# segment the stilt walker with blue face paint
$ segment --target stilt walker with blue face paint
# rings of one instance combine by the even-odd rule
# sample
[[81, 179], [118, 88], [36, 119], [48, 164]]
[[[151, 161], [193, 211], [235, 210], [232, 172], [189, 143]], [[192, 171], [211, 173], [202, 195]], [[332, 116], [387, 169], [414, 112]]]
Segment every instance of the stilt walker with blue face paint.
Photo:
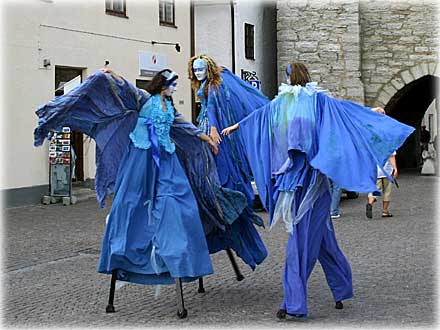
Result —
[[304, 318], [307, 314], [307, 281], [317, 260], [320, 262], [338, 309], [343, 308], [342, 301], [353, 296], [351, 267], [338, 245], [330, 216], [330, 197], [328, 179], [350, 191], [364, 192], [377, 191], [376, 184], [377, 163], [383, 165], [394, 151], [399, 148], [414, 129], [378, 112], [383, 112], [382, 108], [371, 109], [349, 101], [338, 100], [329, 96], [311, 80], [305, 64], [292, 62], [286, 69], [287, 84], [281, 84], [277, 97], [268, 104], [222, 132], [226, 137], [236, 130], [241, 139], [253, 173], [261, 200], [269, 212], [271, 227], [281, 218], [289, 233], [283, 277], [284, 298], [277, 316], [283, 320], [287, 314]]
[[213, 59], [205, 55], [197, 55], [190, 59], [188, 65], [188, 73], [194, 90], [201, 105], [201, 111], [197, 118], [198, 128], [211, 137], [214, 142], [218, 143], [219, 151], [215, 158], [220, 182], [222, 187], [242, 192], [247, 197], [247, 206], [236, 221], [224, 231], [217, 230], [207, 237], [208, 246], [211, 252], [219, 251], [230, 247], [253, 269], [264, 260], [267, 255], [266, 249], [254, 225], [263, 226], [263, 220], [253, 210], [254, 193], [252, 186], [252, 173], [246, 156], [244, 152], [240, 137], [236, 136], [221, 138], [219, 133], [223, 129], [244, 118], [256, 109], [269, 102], [268, 98], [255, 88], [230, 72], [227, 68], [218, 66]]

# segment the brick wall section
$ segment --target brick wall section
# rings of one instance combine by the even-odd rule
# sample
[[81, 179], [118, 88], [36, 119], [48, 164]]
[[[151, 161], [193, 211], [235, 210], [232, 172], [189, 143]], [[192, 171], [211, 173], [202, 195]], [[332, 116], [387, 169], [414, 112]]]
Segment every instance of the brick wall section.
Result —
[[438, 21], [437, 16], [438, 4], [432, 1], [398, 1], [388, 2], [372, 0], [360, 2], [362, 49], [362, 78], [365, 89], [365, 100], [367, 104], [384, 104], [400, 89], [406, 84], [427, 74], [435, 74], [433, 64], [437, 62]]
[[336, 97], [344, 98], [363, 103], [364, 99], [364, 91], [360, 76], [360, 21], [359, 5], [358, 1], [318, 1], [314, 0], [306, 1], [291, 1], [279, 1], [277, 5], [278, 55], [278, 78], [279, 83], [284, 81], [284, 71], [289, 61], [296, 60], [303, 62], [308, 66], [313, 80], [329, 90]]

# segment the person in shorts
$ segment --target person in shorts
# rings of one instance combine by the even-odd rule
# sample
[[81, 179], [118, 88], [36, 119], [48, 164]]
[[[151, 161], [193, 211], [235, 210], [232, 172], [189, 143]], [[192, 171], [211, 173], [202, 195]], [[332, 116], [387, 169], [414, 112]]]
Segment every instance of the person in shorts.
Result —
[[[392, 187], [392, 183], [387, 177], [383, 171], [378, 167], [377, 186], [378, 190], [382, 193], [383, 199], [383, 204], [382, 217], [391, 217], [393, 216], [389, 210], [390, 200], [391, 202]], [[398, 177], [398, 172], [395, 158], [396, 152], [394, 152], [390, 157], [383, 167], [387, 174], [395, 179]], [[373, 204], [377, 201], [377, 197], [370, 193], [368, 195], [368, 202], [366, 206], [366, 216], [371, 219], [372, 215]]]

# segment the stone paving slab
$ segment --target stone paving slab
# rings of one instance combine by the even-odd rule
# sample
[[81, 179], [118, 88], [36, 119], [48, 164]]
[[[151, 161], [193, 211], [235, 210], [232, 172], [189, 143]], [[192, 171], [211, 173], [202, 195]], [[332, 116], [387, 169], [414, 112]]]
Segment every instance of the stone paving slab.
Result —
[[335, 327], [362, 328], [435, 326], [438, 319], [436, 281], [437, 232], [435, 210], [438, 195], [435, 190], [439, 178], [403, 174], [399, 180], [400, 189], [395, 190], [391, 207], [394, 218], [381, 218], [379, 204], [375, 204], [373, 220], [366, 220], [365, 213], [366, 196], [341, 202], [341, 218], [333, 221], [339, 242], [352, 267], [355, 298], [344, 302], [344, 310], [336, 310], [319, 263], [310, 277], [308, 289], [309, 317], [304, 320], [276, 321], [275, 314], [282, 299], [281, 279], [287, 235], [281, 223], [272, 230], [260, 230], [270, 254], [267, 260], [253, 272], [238, 259], [239, 265], [245, 277], [242, 282], [237, 282], [225, 251], [212, 256], [215, 274], [205, 279], [206, 294], [197, 294], [197, 282], [184, 284], [185, 305], [188, 310], [188, 318], [183, 320], [176, 318], [175, 286], [162, 286], [157, 297], [155, 287], [127, 284], [116, 290], [115, 300], [116, 314], [105, 314], [111, 276], [96, 273], [103, 230], [108, 209], [100, 209], [95, 201], [91, 200], [68, 206], [57, 205], [24, 207], [4, 210], [3, 303], [1, 309], [4, 325], [10, 327], [78, 327], [89, 328], [152, 327], [205, 328], [209, 327], [266, 328], [310, 328]]

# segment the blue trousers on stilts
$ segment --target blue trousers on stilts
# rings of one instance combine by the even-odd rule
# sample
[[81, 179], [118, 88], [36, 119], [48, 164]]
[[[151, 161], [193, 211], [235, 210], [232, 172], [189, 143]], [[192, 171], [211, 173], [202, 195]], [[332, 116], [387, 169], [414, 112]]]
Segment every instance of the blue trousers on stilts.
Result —
[[293, 226], [293, 231], [290, 233], [286, 249], [286, 257], [283, 275], [284, 300], [281, 304], [281, 309], [285, 309], [287, 313], [299, 316], [307, 316], [307, 281], [318, 259], [325, 273], [327, 282], [329, 286], [335, 301], [340, 301], [353, 297], [352, 278], [351, 269], [347, 260], [338, 246], [331, 221], [329, 222], [329, 210], [331, 199], [330, 193], [325, 193], [316, 201], [315, 205], [304, 217], [299, 223]]

